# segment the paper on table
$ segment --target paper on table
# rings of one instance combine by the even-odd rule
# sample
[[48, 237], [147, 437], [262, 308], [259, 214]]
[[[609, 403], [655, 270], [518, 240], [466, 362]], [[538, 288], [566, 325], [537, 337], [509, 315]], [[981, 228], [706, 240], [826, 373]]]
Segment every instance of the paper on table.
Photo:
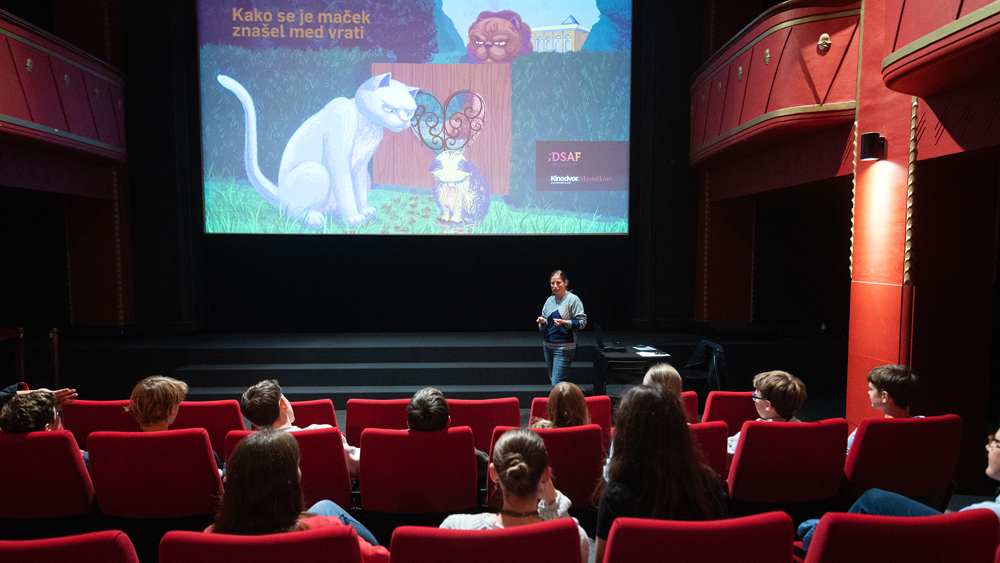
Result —
[[639, 351], [641, 352], [637, 352], [638, 355], [644, 357], [670, 357], [670, 354], [661, 351], [649, 352], [643, 351]]

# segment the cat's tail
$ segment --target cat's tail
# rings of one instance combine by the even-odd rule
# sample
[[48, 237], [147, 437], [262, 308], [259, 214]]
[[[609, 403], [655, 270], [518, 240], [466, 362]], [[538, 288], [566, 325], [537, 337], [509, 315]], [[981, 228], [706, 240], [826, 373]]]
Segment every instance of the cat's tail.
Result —
[[234, 79], [221, 74], [216, 77], [220, 84], [234, 93], [243, 105], [246, 123], [245, 152], [245, 165], [249, 181], [265, 199], [274, 205], [280, 206], [276, 186], [263, 175], [259, 167], [257, 155], [257, 139], [255, 107], [250, 95], [244, 87]]

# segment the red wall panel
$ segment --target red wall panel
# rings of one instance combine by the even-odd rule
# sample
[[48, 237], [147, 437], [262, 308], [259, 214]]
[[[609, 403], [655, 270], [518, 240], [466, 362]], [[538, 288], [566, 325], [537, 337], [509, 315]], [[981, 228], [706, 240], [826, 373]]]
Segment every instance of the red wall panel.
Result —
[[945, 24], [955, 20], [959, 12], [959, 8], [962, 4], [962, 0], [908, 0], [904, 5], [900, 17], [895, 42], [889, 40], [886, 45], [894, 51], [930, 33]]
[[[817, 105], [825, 102], [836, 75], [846, 54], [858, 20], [856, 16], [811, 22], [794, 26], [782, 53], [767, 111], [800, 106]], [[820, 36], [825, 33], [831, 36], [831, 47], [825, 52], [816, 47]]]
[[710, 140], [718, 136], [721, 132], [722, 117], [725, 111], [726, 103], [726, 97], [729, 79], [730, 78], [725, 67], [714, 74], [709, 81], [709, 95], [707, 117], [705, 131], [705, 139]]
[[741, 114], [743, 107], [744, 96], [749, 79], [748, 74], [750, 67], [750, 63], [753, 53], [751, 49], [741, 55], [728, 66], [728, 85], [725, 98], [726, 102], [720, 130], [726, 132], [738, 126], [741, 122]]
[[86, 87], [81, 70], [77, 67], [57, 58], [51, 59], [52, 68], [61, 102], [64, 109], [69, 131], [74, 134], [93, 139], [98, 139], [97, 132], [86, 91]]
[[86, 85], [88, 97], [98, 133], [98, 139], [103, 142], [115, 146], [121, 146], [117, 124], [112, 103], [113, 93], [108, 82], [88, 73], [84, 73], [84, 81]]
[[779, 65], [781, 52], [790, 33], [792, 28], [784, 28], [766, 36], [754, 45], [750, 65], [749, 79], [742, 109], [741, 123], [745, 123], [766, 113], [769, 99], [774, 82], [774, 77]]
[[[63, 131], [67, 130], [67, 126], [51, 68], [48, 55], [37, 49], [19, 41], [10, 41], [11, 53], [15, 62], [15, 68], [18, 72], [22, 89], [28, 104], [33, 122]], [[26, 63], [31, 60], [31, 69]]]
[[23, 120], [30, 121], [31, 117], [20, 83], [19, 74], [14, 64], [10, 49], [10, 41], [0, 34], [0, 115], [5, 115]]

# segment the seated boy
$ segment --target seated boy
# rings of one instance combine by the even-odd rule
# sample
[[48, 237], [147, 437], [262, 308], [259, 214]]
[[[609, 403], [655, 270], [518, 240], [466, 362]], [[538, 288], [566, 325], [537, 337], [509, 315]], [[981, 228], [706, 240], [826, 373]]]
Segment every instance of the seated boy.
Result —
[[[146, 378], [137, 383], [131, 393], [129, 404], [125, 408], [126, 412], [130, 412], [139, 424], [142, 432], [150, 432], [167, 431], [178, 415], [180, 405], [186, 397], [188, 387], [185, 382], [164, 376], [154, 375]], [[217, 453], [213, 451], [214, 458], [221, 474], [224, 474], [225, 465], [220, 459]]]
[[[752, 398], [759, 416], [758, 420], [781, 422], [801, 422], [794, 416], [807, 398], [805, 384], [798, 378], [785, 371], [777, 370], [758, 374], [753, 378], [754, 392]], [[728, 439], [728, 454], [734, 454], [739, 441], [740, 431]]]
[[[449, 408], [445, 397], [441, 391], [432, 387], [426, 387], [416, 392], [407, 407], [407, 423], [410, 431], [432, 432], [448, 428], [450, 421]], [[485, 485], [489, 461], [487, 454], [475, 448], [478, 480], [481, 488]]]
[[[916, 395], [919, 388], [919, 378], [907, 366], [896, 364], [887, 364], [872, 369], [867, 376], [868, 386], [868, 394], [873, 408], [884, 412], [884, 418], [912, 418], [909, 408]], [[847, 452], [851, 449], [856, 433], [856, 429], [848, 436]]]
[[[254, 430], [269, 427], [291, 432], [334, 427], [327, 424], [314, 424], [304, 428], [294, 427], [295, 415], [291, 403], [284, 396], [280, 386], [275, 379], [262, 381], [248, 388], [241, 398], [240, 403], [242, 413], [250, 422]], [[357, 477], [360, 458], [360, 448], [348, 445], [345, 436], [341, 433], [342, 443], [347, 459], [349, 474], [353, 477]]]
[[[9, 399], [0, 412], [0, 431], [7, 434], [27, 433], [39, 431], [48, 431], [57, 430], [61, 427], [59, 414], [57, 410], [58, 398], [56, 394], [48, 390], [37, 390], [17, 393]], [[89, 457], [86, 451], [81, 450], [85, 463], [89, 464]]]

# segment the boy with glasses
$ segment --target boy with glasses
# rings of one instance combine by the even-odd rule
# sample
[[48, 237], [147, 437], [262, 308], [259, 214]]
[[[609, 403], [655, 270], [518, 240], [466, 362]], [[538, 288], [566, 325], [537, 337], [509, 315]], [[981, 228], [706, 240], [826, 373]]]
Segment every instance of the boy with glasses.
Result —
[[[753, 379], [754, 392], [750, 399], [753, 400], [759, 416], [758, 420], [778, 422], [801, 422], [794, 416], [807, 398], [806, 385], [798, 378], [787, 372], [778, 370], [757, 374]], [[728, 439], [727, 450], [730, 455], [734, 455], [741, 435], [739, 431]]]

